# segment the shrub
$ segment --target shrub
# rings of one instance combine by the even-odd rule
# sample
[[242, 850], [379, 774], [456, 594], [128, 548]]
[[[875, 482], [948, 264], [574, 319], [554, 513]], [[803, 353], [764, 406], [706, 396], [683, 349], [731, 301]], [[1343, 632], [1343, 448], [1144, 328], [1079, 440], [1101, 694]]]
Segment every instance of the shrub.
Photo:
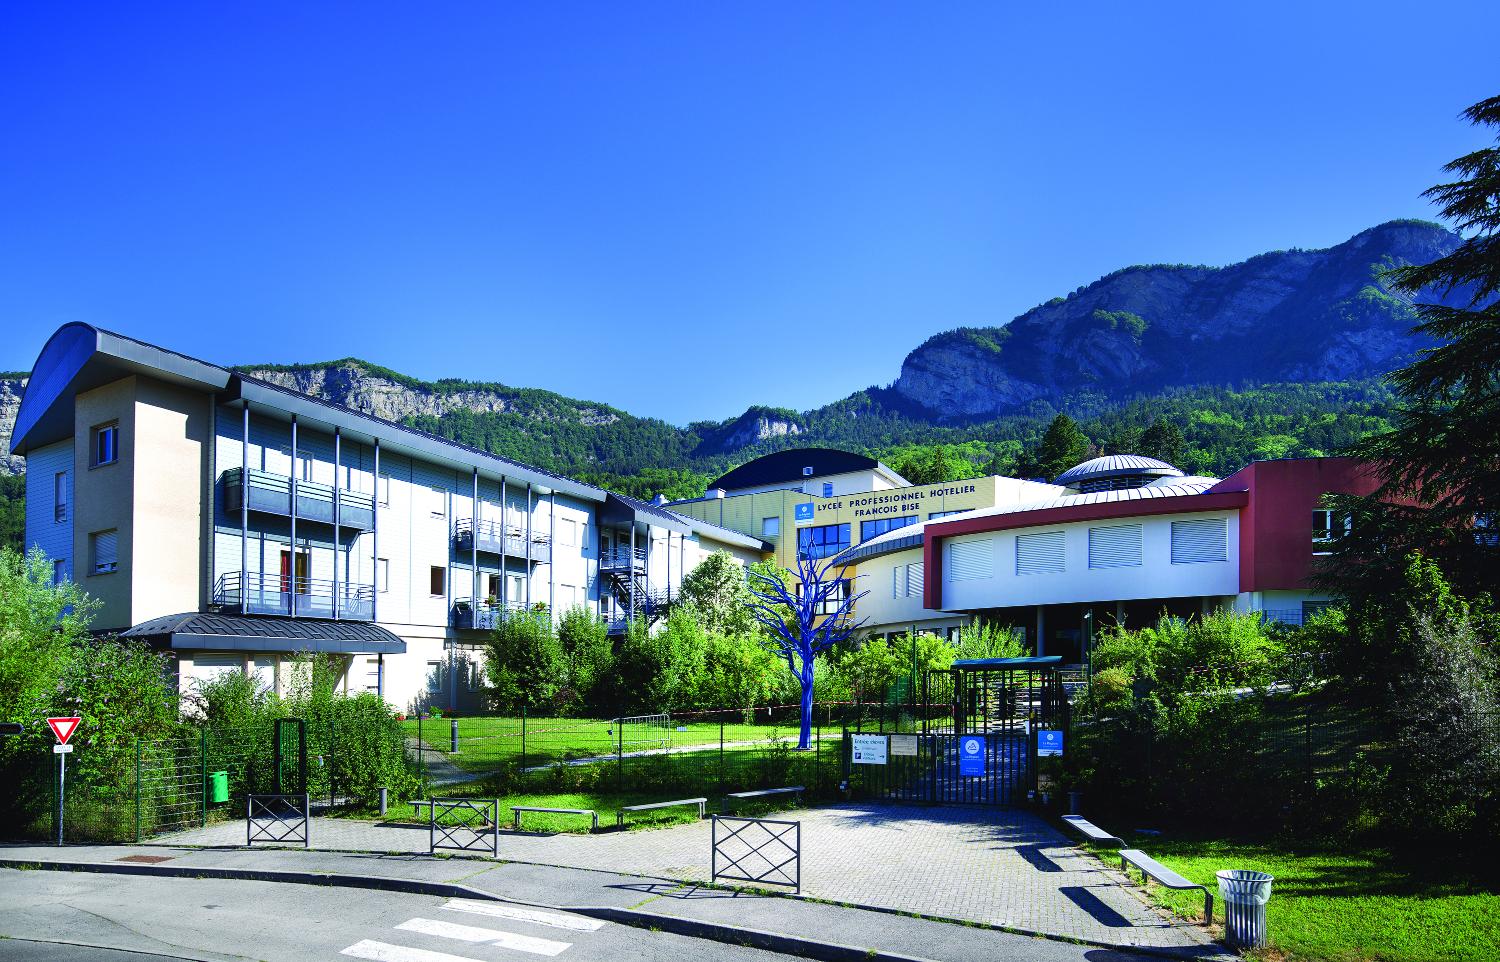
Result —
[[511, 614], [494, 631], [487, 647], [486, 669], [492, 699], [501, 707], [512, 710], [524, 706], [532, 710], [552, 706], [560, 690], [566, 667], [563, 651], [546, 612], [525, 611]]

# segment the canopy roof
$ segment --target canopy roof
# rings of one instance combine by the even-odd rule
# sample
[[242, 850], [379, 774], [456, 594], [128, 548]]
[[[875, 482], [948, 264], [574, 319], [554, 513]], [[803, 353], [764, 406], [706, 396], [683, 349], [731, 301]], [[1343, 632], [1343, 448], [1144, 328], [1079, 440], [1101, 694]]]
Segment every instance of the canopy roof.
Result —
[[276, 652], [310, 652], [340, 654], [397, 654], [406, 652], [406, 642], [385, 628], [366, 622], [232, 615], [212, 613], [181, 613], [148, 620], [123, 632], [121, 636], [144, 640], [173, 649], [257, 651]]

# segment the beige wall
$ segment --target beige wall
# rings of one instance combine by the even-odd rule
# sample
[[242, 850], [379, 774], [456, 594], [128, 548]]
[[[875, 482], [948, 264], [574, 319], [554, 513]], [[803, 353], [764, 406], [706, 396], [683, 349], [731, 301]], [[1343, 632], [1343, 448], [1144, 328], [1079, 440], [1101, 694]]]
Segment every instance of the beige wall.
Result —
[[142, 453], [134, 461], [135, 518], [133, 527], [137, 534], [131, 550], [132, 618], [135, 623], [164, 615], [199, 610], [204, 598], [204, 559], [203, 522], [206, 500], [210, 425], [203, 393], [143, 377], [136, 379], [135, 430], [123, 443]]
[[[74, 546], [78, 582], [103, 605], [94, 625], [98, 629], [121, 630], [156, 616], [198, 610], [203, 593], [203, 515], [206, 502], [209, 418], [203, 394], [141, 376], [130, 376], [78, 395], [75, 401], [75, 503]], [[114, 573], [94, 574], [89, 534], [110, 529], [118, 531], [118, 565]], [[90, 468], [93, 428], [111, 421], [120, 424], [117, 462]]]
[[[75, 506], [74, 541], [75, 579], [88, 594], [102, 603], [93, 626], [98, 629], [122, 630], [133, 625], [131, 605], [132, 553], [135, 540], [131, 512], [136, 460], [135, 431], [135, 397], [137, 377], [131, 376], [76, 395], [75, 404], [74, 449]], [[91, 428], [115, 420], [121, 428], [117, 462], [91, 468]], [[110, 529], [118, 531], [118, 569], [112, 573], [94, 574], [89, 534]]]

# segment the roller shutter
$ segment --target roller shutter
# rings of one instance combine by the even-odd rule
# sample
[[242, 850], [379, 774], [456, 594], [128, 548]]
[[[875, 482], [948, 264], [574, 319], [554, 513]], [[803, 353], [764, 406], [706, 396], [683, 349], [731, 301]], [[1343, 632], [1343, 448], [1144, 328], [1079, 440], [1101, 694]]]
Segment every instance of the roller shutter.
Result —
[[1136, 566], [1142, 565], [1142, 527], [1138, 524], [1096, 527], [1089, 528], [1089, 569], [1099, 569]]
[[1026, 575], [1061, 572], [1065, 570], [1065, 534], [1061, 531], [1018, 535], [1016, 541], [1016, 575]]
[[955, 581], [985, 579], [993, 576], [993, 540], [981, 540], [979, 541], [955, 542], [950, 544], [949, 555], [951, 580]]
[[1222, 562], [1227, 560], [1227, 523], [1224, 518], [1199, 520], [1173, 521], [1171, 527], [1171, 561], [1175, 564]]

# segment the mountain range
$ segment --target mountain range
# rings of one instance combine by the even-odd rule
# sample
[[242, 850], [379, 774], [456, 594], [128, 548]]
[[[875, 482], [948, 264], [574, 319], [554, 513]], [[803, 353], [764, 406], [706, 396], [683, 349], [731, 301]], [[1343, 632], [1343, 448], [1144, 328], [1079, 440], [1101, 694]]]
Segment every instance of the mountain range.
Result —
[[[951, 448], [948, 472], [960, 474], [1012, 468], [1057, 411], [1072, 413], [1101, 449], [1124, 447], [1155, 417], [1175, 421], [1186, 438], [1185, 470], [1228, 471], [1252, 457], [1320, 453], [1382, 426], [1392, 399], [1378, 379], [1426, 345], [1410, 332], [1416, 320], [1411, 298], [1392, 290], [1381, 275], [1389, 267], [1432, 260], [1458, 247], [1460, 235], [1430, 222], [1406, 220], [1380, 224], [1328, 249], [1272, 251], [1229, 266], [1149, 265], [1126, 267], [995, 327], [963, 327], [932, 336], [906, 356], [897, 379], [809, 411], [756, 406], [734, 419], [676, 425], [543, 390], [452, 379], [425, 382], [355, 358], [320, 363], [248, 365], [242, 371], [327, 400], [460, 440], [530, 463], [641, 494], [692, 495], [715, 471], [786, 445], [826, 444], [868, 451], [897, 464], [939, 444]], [[22, 459], [8, 457], [9, 434], [25, 378], [0, 375], [0, 473], [19, 473]]]

